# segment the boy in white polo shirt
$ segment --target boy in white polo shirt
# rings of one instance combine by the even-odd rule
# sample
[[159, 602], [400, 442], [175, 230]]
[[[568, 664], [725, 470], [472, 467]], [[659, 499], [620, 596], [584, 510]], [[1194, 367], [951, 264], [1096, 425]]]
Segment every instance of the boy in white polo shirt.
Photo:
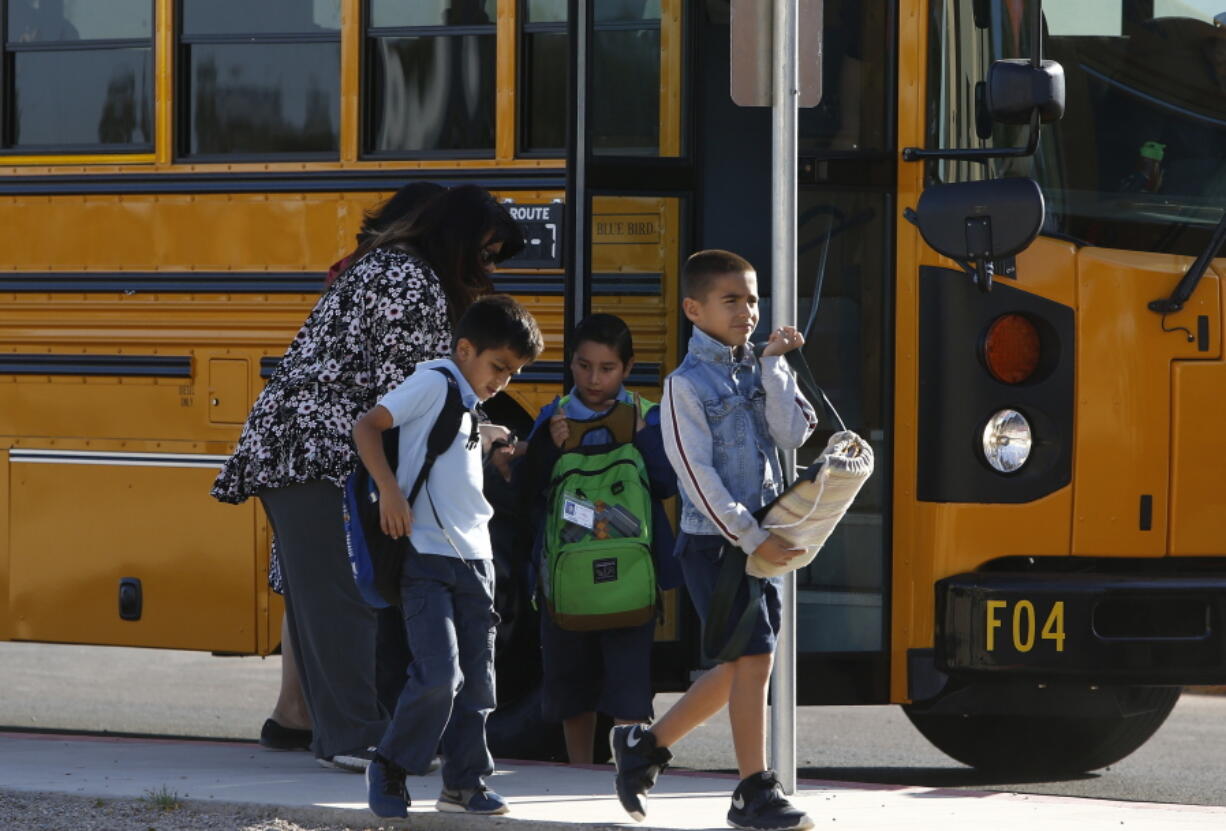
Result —
[[[410, 800], [404, 777], [426, 773], [441, 741], [443, 789], [436, 804], [438, 810], [485, 814], [506, 813], [507, 803], [484, 784], [494, 767], [484, 736], [486, 718], [495, 705], [493, 648], [496, 617], [494, 610], [494, 573], [488, 523], [493, 511], [482, 495], [482, 453], [477, 436], [475, 406], [502, 390], [516, 373], [540, 354], [544, 342], [534, 318], [512, 298], [497, 294], [472, 303], [455, 328], [451, 357], [418, 364], [415, 372], [354, 424], [353, 437], [360, 457], [378, 488], [382, 530], [393, 537], [409, 536], [413, 548], [404, 563], [401, 585], [401, 606], [413, 662], [392, 719], [366, 772], [370, 810], [382, 817], [406, 816]], [[439, 456], [413, 506], [405, 499], [424, 460], [427, 438], [442, 408], [451, 383], [444, 372], [452, 377], [468, 412], [450, 447]], [[400, 428], [398, 472], [392, 472], [383, 451], [382, 432]]]

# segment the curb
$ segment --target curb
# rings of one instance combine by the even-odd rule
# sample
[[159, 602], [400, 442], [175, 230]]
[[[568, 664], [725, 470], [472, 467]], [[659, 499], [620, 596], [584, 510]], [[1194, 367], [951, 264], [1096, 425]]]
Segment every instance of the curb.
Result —
[[[194, 819], [220, 819], [224, 817], [284, 821], [307, 827], [324, 825], [352, 831], [390, 831], [410, 828], [425, 831], [461, 831], [497, 828], [524, 831], [553, 831], [576, 828], [576, 822], [568, 820], [517, 819], [512, 816], [494, 816], [445, 813], [433, 809], [433, 799], [423, 802], [405, 818], [379, 818], [366, 808], [349, 808], [322, 806], [289, 806], [266, 803], [234, 802], [179, 796], [179, 808], [160, 815], [173, 827], [187, 827], [177, 823], [190, 822]], [[98, 796], [49, 791], [6, 790], [0, 787], [0, 798], [43, 799], [52, 804], [69, 802], [95, 809], [101, 804], [124, 804], [141, 807], [142, 798], [126, 796]], [[583, 831], [625, 831], [626, 822], [591, 823], [583, 822]], [[648, 824], [637, 825], [635, 829], [668, 829]], [[20, 828], [33, 828], [42, 826], [21, 825]]]
[[[266, 812], [275, 817], [300, 824], [331, 823], [356, 831], [371, 829], [410, 829], [425, 831], [461, 831], [487, 829], [517, 829], [521, 831], [555, 831], [575, 828], [577, 823], [567, 820], [542, 820], [516, 819], [512, 815], [496, 816], [447, 813], [435, 810], [431, 799], [421, 804], [431, 806], [426, 810], [410, 810], [408, 818], [379, 818], [366, 808], [307, 807], [244, 803], [224, 803], [211, 800], [198, 800], [189, 798], [182, 801], [200, 811], [225, 810], [257, 812]], [[582, 826], [585, 831], [625, 831], [626, 822], [615, 822], [592, 824], [584, 822]], [[660, 826], [637, 825], [638, 829], [664, 828]]]

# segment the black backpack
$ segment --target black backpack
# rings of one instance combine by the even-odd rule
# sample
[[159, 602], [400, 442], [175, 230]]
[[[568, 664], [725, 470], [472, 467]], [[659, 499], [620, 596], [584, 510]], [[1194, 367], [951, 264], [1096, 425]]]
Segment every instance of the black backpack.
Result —
[[[394, 539], [383, 532], [380, 523], [379, 490], [360, 459], [355, 470], [346, 480], [344, 518], [349, 560], [359, 592], [368, 605], [377, 608], [399, 605], [401, 576], [404, 560], [413, 550], [409, 537]], [[407, 498], [411, 506], [427, 480], [435, 460], [450, 447], [461, 427], [464, 414], [468, 411], [462, 400], [458, 383], [452, 373], [440, 367], [431, 367], [447, 379], [448, 388], [443, 406], [428, 436], [425, 459]], [[393, 471], [397, 468], [399, 457], [399, 427], [383, 433], [384, 452]], [[476, 421], [473, 417], [473, 434], [469, 439], [471, 447], [477, 434]]]

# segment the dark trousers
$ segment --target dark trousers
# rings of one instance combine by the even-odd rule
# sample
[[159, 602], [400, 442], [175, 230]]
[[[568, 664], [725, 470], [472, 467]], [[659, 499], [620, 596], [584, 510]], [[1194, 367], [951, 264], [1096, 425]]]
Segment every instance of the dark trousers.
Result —
[[387, 712], [378, 702], [375, 686], [375, 615], [357, 591], [347, 557], [342, 512], [342, 491], [330, 482], [316, 480], [297, 485], [264, 490], [259, 493], [277, 538], [286, 592], [285, 603], [302, 685], [313, 723], [313, 752], [321, 759], [374, 746], [387, 727]]
[[376, 687], [380, 704], [390, 713], [394, 711], [405, 682], [411, 655], [409, 651], [403, 616], [400, 608], [396, 606], [376, 609], [377, 626], [376, 649]]
[[495, 705], [494, 646], [497, 617], [494, 608], [494, 568], [490, 560], [465, 561], [455, 557], [413, 553], [406, 559], [401, 583], [402, 609], [412, 660], [391, 722], [379, 745], [379, 752], [413, 774], [425, 774], [441, 742], [443, 760], [442, 775], [444, 786], [450, 789], [476, 788], [493, 772], [493, 761], [486, 742], [485, 721]]

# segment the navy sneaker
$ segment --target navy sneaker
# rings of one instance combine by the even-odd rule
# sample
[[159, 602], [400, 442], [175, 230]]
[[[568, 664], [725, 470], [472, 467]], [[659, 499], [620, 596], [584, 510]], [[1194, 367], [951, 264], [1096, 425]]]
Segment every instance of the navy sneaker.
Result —
[[504, 798], [483, 785], [472, 789], [451, 789], [445, 788], [441, 791], [436, 804], [436, 810], [446, 812], [497, 815], [506, 814], [510, 809]]
[[672, 758], [671, 752], [658, 746], [654, 735], [640, 725], [615, 725], [610, 732], [610, 745], [616, 770], [615, 780], [617, 795], [622, 806], [635, 821], [644, 821], [646, 813], [646, 793], [656, 782], [659, 773], [667, 767]]
[[406, 771], [390, 760], [376, 754], [365, 770], [365, 776], [368, 793], [368, 803], [370, 810], [378, 816], [384, 818], [407, 817], [407, 810], [411, 802], [406, 786]]
[[732, 805], [727, 816], [727, 823], [734, 828], [756, 831], [805, 831], [814, 827], [814, 822], [802, 811], [793, 806], [784, 795], [782, 787], [773, 771], [766, 770], [747, 777], [739, 783], [732, 797]]

